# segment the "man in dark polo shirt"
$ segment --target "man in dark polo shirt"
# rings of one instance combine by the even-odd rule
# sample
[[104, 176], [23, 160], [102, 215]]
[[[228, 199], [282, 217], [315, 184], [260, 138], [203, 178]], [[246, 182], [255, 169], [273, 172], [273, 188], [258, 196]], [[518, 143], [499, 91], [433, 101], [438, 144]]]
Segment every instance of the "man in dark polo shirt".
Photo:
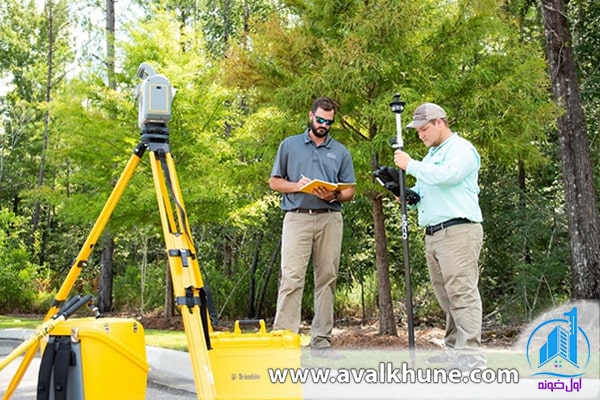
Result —
[[301, 187], [314, 179], [335, 183], [355, 182], [352, 158], [347, 148], [328, 134], [335, 117], [336, 105], [330, 98], [320, 97], [315, 100], [309, 114], [310, 126], [304, 133], [288, 137], [281, 142], [273, 166], [270, 179], [270, 188], [283, 194], [281, 208], [285, 213], [282, 232], [281, 273], [276, 314], [273, 329], [285, 329], [298, 332], [301, 319], [301, 305], [307, 267], [312, 255], [314, 271], [314, 315], [311, 328], [311, 354], [331, 358], [338, 357], [331, 349], [334, 298], [340, 258], [343, 230], [343, 221], [340, 202], [353, 200], [354, 186], [337, 191], [332, 191], [323, 186], [317, 186], [310, 194], [299, 191]]

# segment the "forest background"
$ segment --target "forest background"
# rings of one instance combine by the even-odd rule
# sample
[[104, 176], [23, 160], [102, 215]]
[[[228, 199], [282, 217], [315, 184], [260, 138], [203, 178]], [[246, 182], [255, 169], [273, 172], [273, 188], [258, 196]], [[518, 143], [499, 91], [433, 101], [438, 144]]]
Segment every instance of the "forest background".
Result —
[[[546, 308], [574, 299], [598, 299], [600, 275], [598, 203], [600, 140], [600, 3], [594, 0], [364, 0], [360, 1], [246, 0], [133, 0], [129, 1], [4, 0], [0, 5], [0, 270], [0, 313], [46, 313], [139, 139], [136, 70], [145, 61], [168, 79], [176, 90], [169, 129], [171, 146], [205, 284], [211, 289], [218, 319], [273, 318], [276, 302], [281, 224], [280, 197], [268, 188], [268, 179], [279, 141], [306, 128], [309, 108], [314, 97], [327, 94], [340, 104], [332, 134], [351, 149], [357, 177], [356, 199], [344, 204], [345, 232], [336, 299], [336, 318], [378, 319], [380, 333], [392, 334], [407, 315], [400, 210], [396, 201], [372, 179], [372, 171], [381, 165], [394, 165], [389, 139], [396, 134], [395, 116], [388, 105], [398, 92], [406, 103], [405, 120], [422, 101], [435, 101], [447, 110], [452, 128], [474, 143], [482, 157], [480, 201], [485, 220], [480, 283], [486, 324], [517, 324], [529, 321]], [[102, 312], [175, 313], [149, 162], [142, 159], [72, 293], [93, 293]], [[422, 324], [442, 317], [429, 284], [423, 251], [423, 233], [412, 210], [409, 214], [410, 265], [415, 319]], [[427, 151], [413, 131], [404, 132], [404, 148], [417, 159]], [[312, 281], [307, 279], [303, 308], [306, 319], [312, 316]]]

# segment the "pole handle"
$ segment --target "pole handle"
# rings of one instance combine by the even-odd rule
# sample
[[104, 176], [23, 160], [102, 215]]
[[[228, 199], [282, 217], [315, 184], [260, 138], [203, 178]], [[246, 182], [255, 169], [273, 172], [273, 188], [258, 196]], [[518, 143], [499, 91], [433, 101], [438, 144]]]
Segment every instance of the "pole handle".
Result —
[[392, 110], [396, 115], [396, 142], [391, 144], [393, 148], [402, 150], [403, 146], [402, 130], [401, 115], [404, 110], [405, 102], [400, 100], [400, 94], [394, 94], [394, 100], [390, 104]]
[[68, 301], [65, 304], [58, 313], [53, 316], [52, 318], [44, 323], [34, 332], [33, 336], [26, 340], [18, 346], [7, 356], [0, 363], [0, 371], [6, 367], [11, 362], [30, 348], [38, 343], [44, 336], [49, 334], [54, 328], [67, 319], [67, 318], [92, 299], [92, 295], [81, 296], [81, 294], [73, 297]]
[[88, 294], [84, 296], [77, 295], [70, 299], [61, 309], [57, 314], [57, 316], [63, 316], [66, 320], [71, 315], [81, 308], [82, 306], [86, 304], [91, 300], [93, 296]]

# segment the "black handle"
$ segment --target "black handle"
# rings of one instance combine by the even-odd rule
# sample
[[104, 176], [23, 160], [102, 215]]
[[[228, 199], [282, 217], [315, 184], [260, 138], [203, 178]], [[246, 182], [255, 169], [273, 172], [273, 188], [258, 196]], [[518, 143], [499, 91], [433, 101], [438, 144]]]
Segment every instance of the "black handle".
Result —
[[234, 331], [238, 333], [242, 333], [242, 327], [247, 329], [252, 328], [261, 332], [266, 332], [265, 323], [263, 319], [247, 319], [243, 320], [236, 320], [234, 327]]
[[88, 294], [84, 296], [79, 295], [75, 296], [68, 301], [60, 310], [57, 314], [57, 317], [62, 316], [66, 319], [80, 308], [91, 300], [93, 296]]

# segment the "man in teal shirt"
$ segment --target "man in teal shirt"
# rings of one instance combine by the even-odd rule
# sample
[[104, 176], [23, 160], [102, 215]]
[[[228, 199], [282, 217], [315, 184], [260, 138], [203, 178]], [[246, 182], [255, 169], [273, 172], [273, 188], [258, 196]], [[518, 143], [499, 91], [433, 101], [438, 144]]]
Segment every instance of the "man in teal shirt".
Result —
[[445, 352], [426, 360], [431, 363], [449, 362], [448, 369], [458, 369], [464, 373], [486, 367], [486, 360], [480, 349], [481, 341], [482, 305], [478, 289], [479, 271], [478, 261], [483, 241], [482, 216], [478, 201], [478, 171], [480, 167], [480, 157], [473, 145], [467, 140], [452, 132], [448, 124], [446, 113], [440, 106], [432, 103], [424, 103], [415, 110], [412, 121], [406, 126], [417, 131], [421, 140], [430, 149], [422, 161], [413, 160], [406, 152], [398, 149], [395, 153], [395, 162], [397, 166], [416, 178], [416, 184], [413, 190], [421, 197], [417, 205], [419, 225], [425, 228], [426, 257], [431, 283], [440, 306], [446, 314]]

